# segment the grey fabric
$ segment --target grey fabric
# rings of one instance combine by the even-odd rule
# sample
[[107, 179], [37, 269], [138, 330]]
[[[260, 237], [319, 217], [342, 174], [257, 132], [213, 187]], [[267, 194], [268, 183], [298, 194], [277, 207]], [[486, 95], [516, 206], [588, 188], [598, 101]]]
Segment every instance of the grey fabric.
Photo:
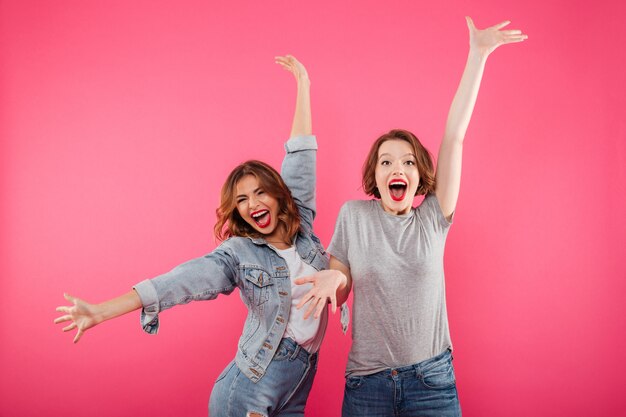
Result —
[[379, 200], [361, 201], [349, 201], [341, 208], [328, 252], [350, 268], [353, 281], [352, 344], [345, 375], [368, 375], [385, 369], [410, 365], [434, 357], [451, 347], [446, 308], [443, 262], [444, 245], [450, 224], [444, 216], [435, 195], [430, 193], [421, 204], [406, 215], [396, 216], [384, 211]]

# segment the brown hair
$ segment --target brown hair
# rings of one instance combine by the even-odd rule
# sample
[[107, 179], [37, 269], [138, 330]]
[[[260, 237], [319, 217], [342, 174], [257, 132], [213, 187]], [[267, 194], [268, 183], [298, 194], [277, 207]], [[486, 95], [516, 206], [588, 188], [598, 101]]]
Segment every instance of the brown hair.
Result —
[[236, 207], [236, 188], [239, 181], [247, 175], [253, 175], [258, 180], [260, 188], [278, 201], [279, 210], [277, 227], [283, 227], [290, 240], [296, 234], [300, 226], [300, 218], [297, 206], [289, 189], [278, 172], [266, 163], [255, 160], [250, 160], [239, 165], [231, 172], [222, 187], [220, 206], [216, 209], [217, 221], [214, 228], [214, 232], [217, 239], [224, 240], [232, 236], [251, 237], [262, 237], [263, 235], [257, 231], [241, 217]]
[[416, 157], [418, 171], [420, 176], [420, 181], [415, 195], [420, 195], [434, 192], [435, 188], [435, 173], [431, 154], [421, 143], [417, 137], [412, 133], [406, 130], [398, 129], [394, 129], [380, 136], [373, 144], [363, 166], [362, 183], [365, 193], [369, 195], [373, 195], [377, 198], [382, 198], [376, 185], [375, 170], [378, 159], [378, 152], [381, 145], [386, 141], [395, 139], [404, 140], [410, 144]]

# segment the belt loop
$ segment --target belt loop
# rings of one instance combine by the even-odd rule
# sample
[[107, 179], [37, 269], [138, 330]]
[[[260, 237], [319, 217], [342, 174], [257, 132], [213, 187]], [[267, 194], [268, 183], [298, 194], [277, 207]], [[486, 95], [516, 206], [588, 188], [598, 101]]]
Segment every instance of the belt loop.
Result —
[[420, 376], [420, 366], [418, 364], [414, 364], [413, 366], [415, 373], [416, 378], [419, 378]]
[[300, 351], [301, 347], [300, 345], [296, 343], [296, 349], [295, 347], [294, 351], [290, 357], [291, 362], [292, 361], [296, 359]]

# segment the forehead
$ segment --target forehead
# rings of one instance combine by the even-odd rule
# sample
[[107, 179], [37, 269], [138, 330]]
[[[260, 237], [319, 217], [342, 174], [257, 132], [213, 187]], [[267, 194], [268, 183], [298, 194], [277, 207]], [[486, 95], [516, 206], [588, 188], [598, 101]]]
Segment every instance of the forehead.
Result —
[[400, 139], [391, 139], [382, 143], [379, 148], [378, 153], [379, 158], [382, 154], [387, 154], [398, 157], [401, 157], [407, 154], [414, 154], [414, 151], [410, 143], [404, 140]]
[[259, 188], [259, 183], [258, 179], [255, 175], [248, 174], [241, 178], [236, 184], [236, 194], [247, 194]]

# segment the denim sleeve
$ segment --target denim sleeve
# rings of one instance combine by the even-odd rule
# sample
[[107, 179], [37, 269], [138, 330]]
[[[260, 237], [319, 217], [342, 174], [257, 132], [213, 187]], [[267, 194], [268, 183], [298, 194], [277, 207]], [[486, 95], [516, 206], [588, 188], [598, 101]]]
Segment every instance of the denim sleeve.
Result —
[[238, 263], [231, 251], [222, 245], [208, 255], [183, 263], [167, 273], [148, 280], [143, 281], [133, 287], [140, 297], [143, 307], [141, 314], [141, 324], [144, 330], [148, 333], [154, 334], [158, 332], [159, 324], [159, 312], [177, 305], [199, 300], [213, 300], [220, 294], [229, 294], [237, 287]]
[[289, 139], [285, 145], [285, 149], [287, 153], [282, 164], [281, 175], [286, 184], [289, 188], [296, 203], [299, 209], [303, 224], [310, 229], [312, 226], [316, 211], [315, 195], [316, 185], [316, 156], [317, 146], [316, 137], [311, 135], [304, 136], [296, 136]]

